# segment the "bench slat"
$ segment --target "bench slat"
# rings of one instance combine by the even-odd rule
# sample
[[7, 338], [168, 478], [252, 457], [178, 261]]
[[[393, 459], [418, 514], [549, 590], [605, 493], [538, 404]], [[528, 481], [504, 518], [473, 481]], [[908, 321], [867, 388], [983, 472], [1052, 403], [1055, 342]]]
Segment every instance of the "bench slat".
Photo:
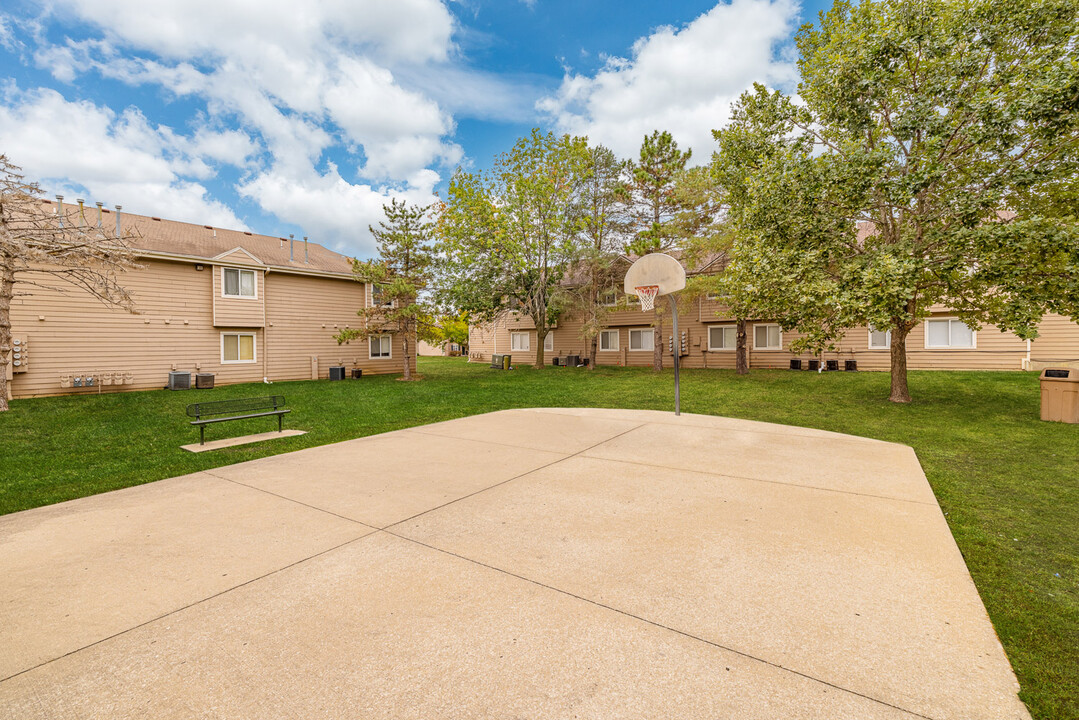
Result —
[[232, 416], [201, 419], [190, 421], [191, 425], [203, 425], [213, 423], [244, 419], [287, 414], [292, 411], [289, 409], [282, 409], [272, 411], [243, 415]]
[[276, 410], [282, 408], [286, 404], [284, 396], [265, 396], [267, 397], [244, 398], [196, 403], [187, 406], [186, 414], [191, 417], [199, 418], [203, 416], [224, 415], [232, 415], [272, 409]]

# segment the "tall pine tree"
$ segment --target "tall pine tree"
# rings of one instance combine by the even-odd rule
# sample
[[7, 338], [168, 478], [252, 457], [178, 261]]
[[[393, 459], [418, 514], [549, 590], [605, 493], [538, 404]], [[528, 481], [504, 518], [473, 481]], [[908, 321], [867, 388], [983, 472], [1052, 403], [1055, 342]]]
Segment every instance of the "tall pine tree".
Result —
[[[657, 130], [644, 138], [638, 160], [628, 166], [629, 185], [635, 234], [627, 246], [627, 252], [640, 255], [671, 249], [679, 235], [671, 221], [680, 208], [675, 189], [677, 175], [683, 171], [692, 154], [691, 150], [681, 151], [669, 132]], [[654, 343], [653, 370], [662, 370], [663, 362], [662, 356], [663, 306], [657, 302], [654, 311]]]
[[432, 226], [429, 216], [429, 208], [394, 200], [383, 209], [387, 218], [379, 223], [379, 229], [369, 228], [377, 243], [379, 258], [369, 261], [352, 261], [355, 278], [372, 286], [372, 303], [356, 313], [365, 320], [363, 328], [344, 330], [335, 336], [339, 343], [366, 337], [370, 343], [387, 332], [399, 334], [403, 341], [403, 376], [406, 381], [412, 379], [411, 364], [416, 352], [418, 326], [431, 314], [420, 296], [430, 287], [435, 257], [431, 244]]

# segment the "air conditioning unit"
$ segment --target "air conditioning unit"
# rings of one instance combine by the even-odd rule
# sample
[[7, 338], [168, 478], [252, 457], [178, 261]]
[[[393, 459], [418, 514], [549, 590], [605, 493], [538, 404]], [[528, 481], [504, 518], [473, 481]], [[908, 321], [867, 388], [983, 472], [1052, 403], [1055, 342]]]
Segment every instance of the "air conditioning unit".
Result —
[[211, 373], [198, 373], [195, 375], [196, 387], [198, 389], [213, 389], [214, 385], [215, 375]]
[[802, 370], [802, 363], [801, 359], [791, 359], [790, 362], [790, 366], [789, 366], [791, 370]]
[[190, 389], [191, 385], [191, 372], [173, 371], [169, 372], [168, 389], [173, 390], [181, 390]]
[[344, 380], [346, 368], [343, 366], [331, 366], [329, 369], [329, 380]]

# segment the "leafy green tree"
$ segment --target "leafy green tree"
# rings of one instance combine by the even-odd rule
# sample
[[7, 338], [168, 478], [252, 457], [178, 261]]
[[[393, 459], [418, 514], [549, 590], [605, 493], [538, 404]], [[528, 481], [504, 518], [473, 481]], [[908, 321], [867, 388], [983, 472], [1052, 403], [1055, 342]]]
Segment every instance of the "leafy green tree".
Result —
[[737, 194], [729, 192], [725, 185], [726, 179], [719, 170], [718, 154], [714, 154], [711, 166], [686, 169], [677, 176], [675, 196], [681, 208], [674, 218], [673, 225], [679, 236], [683, 260], [690, 267], [707, 268], [707, 272], [688, 277], [686, 289], [678, 297], [682, 303], [706, 297], [722, 298], [727, 314], [734, 314], [736, 321], [736, 372], [741, 375], [748, 374], [747, 319], [752, 313], [751, 304], [742, 287], [733, 285], [725, 272], [728, 259], [737, 236], [729, 217], [739, 209], [730, 205], [737, 200]]
[[363, 308], [356, 313], [364, 320], [362, 328], [343, 330], [335, 336], [339, 344], [359, 338], [369, 338], [389, 332], [401, 335], [403, 342], [403, 379], [412, 380], [411, 365], [416, 349], [420, 325], [425, 323], [430, 311], [422, 296], [430, 288], [435, 258], [432, 242], [432, 222], [429, 214], [430, 208], [413, 205], [395, 199], [383, 207], [386, 219], [379, 222], [379, 228], [368, 227], [377, 242], [378, 258], [370, 261], [353, 260], [353, 270], [356, 280], [372, 285], [372, 306]]
[[468, 335], [468, 316], [463, 313], [455, 314], [451, 313], [428, 317], [420, 326], [419, 333], [420, 338], [434, 346], [441, 347], [448, 343], [456, 343], [461, 347], [463, 353], [467, 355]]
[[581, 334], [589, 349], [590, 368], [595, 370], [599, 335], [606, 326], [606, 320], [618, 295], [617, 289], [625, 269], [621, 254], [629, 228], [627, 201], [628, 197], [623, 180], [626, 164], [609, 149], [601, 145], [588, 148], [580, 197], [580, 226], [583, 240], [578, 259], [574, 264], [571, 293], [567, 308], [583, 318]]
[[[641, 255], [671, 249], [679, 236], [670, 220], [681, 209], [675, 194], [676, 178], [685, 168], [692, 154], [691, 150], [681, 151], [669, 132], [657, 130], [643, 140], [638, 160], [628, 165], [628, 185], [635, 233], [626, 250], [632, 254]], [[663, 304], [656, 302], [654, 312], [654, 343], [653, 370], [663, 370]]]
[[[698, 255], [702, 252], [723, 253], [727, 259], [722, 272], [701, 277], [692, 286], [721, 298], [729, 313], [736, 317], [736, 372], [746, 375], [749, 371], [747, 319], [761, 316], [763, 288], [761, 282], [762, 264], [746, 262], [748, 256], [767, 262], [767, 251], [751, 256], [752, 238], [746, 235], [754, 205], [755, 196], [751, 188], [751, 180], [773, 161], [777, 153], [812, 149], [809, 144], [792, 136], [794, 129], [790, 102], [779, 93], [771, 93], [763, 85], [755, 84], [754, 90], [743, 94], [733, 106], [730, 121], [722, 130], [713, 130], [713, 136], [719, 145], [708, 166], [707, 177], [714, 186], [713, 194], [723, 209], [723, 222], [714, 226], [713, 232], [700, 235], [691, 247]], [[787, 310], [781, 301], [771, 303], [774, 316], [786, 314]], [[771, 288], [782, 289], [782, 283], [774, 283]], [[774, 300], [781, 300], [785, 296], [778, 294]]]
[[817, 27], [806, 26], [798, 33], [801, 108], [780, 99], [746, 106], [759, 126], [796, 127], [795, 137], [777, 141], [756, 167], [746, 167], [750, 210], [742, 217], [737, 257], [743, 279], [757, 277], [756, 299], [785, 325], [807, 333], [800, 347], [824, 348], [848, 328], [865, 324], [891, 332], [891, 401], [909, 402], [906, 343], [909, 332], [940, 303], [974, 328], [990, 324], [1030, 339], [1047, 310], [1079, 318], [1079, 242], [1074, 195], [1079, 166], [1079, 64], [1074, 60], [1079, 16], [1075, 0], [1016, 0], [1007, 4], [982, 0], [864, 0], [856, 5], [838, 0]]
[[441, 210], [438, 227], [444, 256], [442, 290], [444, 302], [465, 312], [476, 322], [490, 321], [511, 308], [520, 310], [534, 321], [538, 338], [536, 365], [542, 368], [544, 361], [543, 343], [563, 307], [560, 284], [568, 267], [581, 256], [581, 218], [580, 193], [588, 162], [587, 140], [566, 135], [559, 137], [533, 129], [530, 135], [517, 141], [511, 150], [500, 156], [490, 174], [457, 171], [451, 181], [447, 199]]

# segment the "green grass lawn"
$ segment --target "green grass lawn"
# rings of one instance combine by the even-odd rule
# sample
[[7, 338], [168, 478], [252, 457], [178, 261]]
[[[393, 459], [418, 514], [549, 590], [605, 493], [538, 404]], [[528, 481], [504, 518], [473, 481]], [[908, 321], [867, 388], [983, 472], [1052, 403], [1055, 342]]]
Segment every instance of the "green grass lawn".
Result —
[[[1079, 718], [1079, 426], [1040, 422], [1038, 382], [1033, 373], [911, 372], [910, 384], [915, 401], [907, 407], [887, 403], [888, 377], [885, 373], [825, 373], [757, 371], [744, 378], [727, 371], [683, 371], [682, 376], [683, 411], [806, 426], [908, 444], [915, 448], [1016, 672], [1033, 715], [1044, 720]], [[420, 360], [421, 382], [405, 383], [386, 376], [336, 383], [320, 381], [228, 386], [209, 391], [155, 391], [19, 400], [0, 419], [0, 514], [17, 511], [231, 463], [420, 424], [513, 407], [578, 406], [673, 410], [673, 374], [621, 368], [496, 371], [456, 359], [432, 358]], [[179, 445], [197, 441], [198, 431], [187, 424], [184, 407], [194, 401], [271, 394], [284, 394], [293, 410], [285, 425], [309, 431], [303, 436], [196, 455], [179, 450]], [[209, 426], [208, 439], [275, 429], [273, 418]]]

